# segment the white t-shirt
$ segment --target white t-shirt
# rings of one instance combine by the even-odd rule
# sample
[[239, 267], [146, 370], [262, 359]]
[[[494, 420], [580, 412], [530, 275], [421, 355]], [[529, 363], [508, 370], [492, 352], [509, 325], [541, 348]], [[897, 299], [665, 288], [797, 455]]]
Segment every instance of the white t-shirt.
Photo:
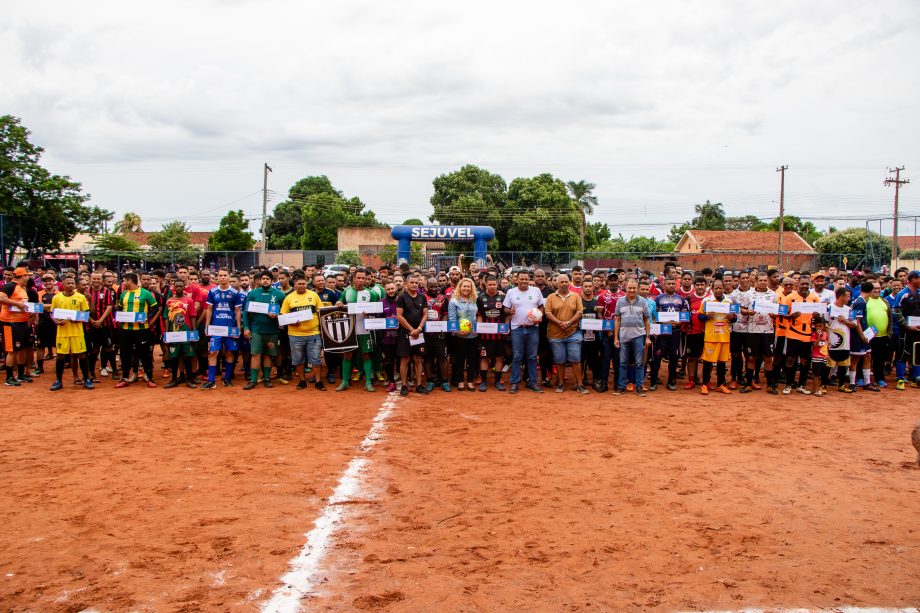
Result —
[[832, 304], [836, 298], [835, 291], [826, 287], [819, 293], [817, 293], [820, 302], [826, 304]]
[[503, 305], [505, 308], [515, 308], [515, 312], [511, 319], [511, 324], [510, 326], [512, 330], [522, 326], [530, 326], [535, 324], [528, 319], [528, 312], [533, 308], [541, 306], [546, 302], [541, 291], [535, 287], [530, 287], [523, 292], [516, 287], [507, 290]]

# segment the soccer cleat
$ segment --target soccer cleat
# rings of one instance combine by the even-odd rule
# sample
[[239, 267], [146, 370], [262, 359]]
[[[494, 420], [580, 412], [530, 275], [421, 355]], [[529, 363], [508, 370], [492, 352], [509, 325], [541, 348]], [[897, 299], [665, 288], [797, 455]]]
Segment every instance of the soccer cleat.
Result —
[[49, 389], [51, 390], [49, 391], [56, 391], [62, 389], [63, 385], [61, 380], [60, 379], [56, 379], [51, 385]]
[[587, 394], [589, 393], [588, 389], [585, 386], [581, 385], [580, 386], [576, 386], [575, 391], [576, 391], [581, 394]]
[[172, 379], [164, 385], [164, 389], [171, 389], [176, 387], [180, 384], [178, 379]]
[[802, 386], [799, 386], [796, 390], [797, 393], [805, 395], [811, 395], [812, 393], [811, 391]]
[[223, 379], [223, 386], [226, 387], [232, 387], [233, 385], [232, 381], [229, 379]]
[[696, 385], [696, 384], [693, 380], [689, 380], [684, 386], [685, 391], [686, 390], [693, 390]]
[[289, 379], [284, 376], [279, 376], [277, 379], [278, 383], [285, 385], [289, 384]]
[[355, 382], [359, 381], [361, 376], [359, 372], [355, 371], [351, 377], [351, 381]]
[[487, 383], [484, 379], [480, 384], [479, 387], [479, 391], [482, 392], [486, 392], [487, 390]]
[[778, 395], [779, 393], [777, 387], [774, 385], [768, 387], [768, 393], [771, 395]]
[[667, 385], [667, 389], [670, 391], [676, 391], [677, 388], [676, 383], [670, 383], [670, 381]]
[[324, 391], [327, 389], [321, 380], [319, 380], [314, 383], [314, 386], [317, 390]]
[[366, 381], [365, 384], [365, 390], [368, 392], [374, 392], [375, 390], [372, 382], [370, 381]]
[[92, 379], [88, 378], [83, 381], [84, 390], [85, 389], [91, 390], [94, 389], [94, 385]]
[[35, 380], [28, 374], [24, 373], [23, 374], [18, 376], [17, 379], [21, 382], [27, 383], [31, 383]]
[[896, 389], [902, 391], [906, 389], [906, 381], [903, 379], [898, 379], [896, 385]]
[[408, 385], [403, 384], [401, 387], [400, 391], [400, 395], [404, 397], [409, 395], [409, 389]]
[[340, 392], [349, 389], [350, 385], [350, 383], [347, 378], [343, 379], [339, 386], [335, 388], [335, 392]]
[[308, 386], [307, 382], [303, 380], [301, 380], [296, 384], [296, 389], [299, 390], [306, 389]]
[[199, 389], [208, 390], [213, 389], [216, 387], [216, 383], [213, 381], [206, 381], [206, 382], [202, 384], [199, 388]]
[[708, 385], [705, 385], [705, 384], [700, 386], [700, 391], [701, 395], [707, 395], [709, 394], [709, 390]]
[[130, 382], [129, 381], [125, 379], [121, 379], [114, 387], [117, 389], [121, 389], [129, 386]]
[[265, 379], [263, 382], [264, 387], [267, 388], [273, 388], [274, 386], [273, 382], [269, 379]]
[[417, 386], [416, 389], [416, 393], [420, 394], [425, 395], [429, 394], [429, 391], [423, 386]]
[[526, 388], [538, 394], [542, 394], [545, 392], [539, 386], [530, 384], [527, 384]]
[[883, 388], [887, 388], [888, 386], [887, 382], [883, 380], [879, 380], [877, 384], [878, 387]]
[[396, 386], [395, 382], [392, 382], [387, 385], [387, 393], [391, 393], [396, 391]]
[[739, 392], [743, 394], [752, 392], [753, 390], [752, 386], [748, 385], [744, 385]]
[[8, 377], [5, 381], [5, 386], [13, 387], [18, 386], [22, 385], [21, 384], [15, 377]]
[[255, 381], [249, 380], [243, 388], [243, 390], [248, 391], [254, 389], [259, 384]]
[[790, 395], [793, 389], [791, 385], [785, 385], [783, 391], [783, 395]]
[[109, 369], [106, 367], [104, 367], [100, 369], [100, 376], [104, 377], [108, 377], [110, 373]]
[[558, 393], [563, 393], [564, 391], [564, 386], [560, 384], [555, 386], [555, 392]]
[[733, 392], [732, 391], [730, 387], [731, 386], [721, 385], [717, 387], [717, 391], [724, 394], [730, 394]]

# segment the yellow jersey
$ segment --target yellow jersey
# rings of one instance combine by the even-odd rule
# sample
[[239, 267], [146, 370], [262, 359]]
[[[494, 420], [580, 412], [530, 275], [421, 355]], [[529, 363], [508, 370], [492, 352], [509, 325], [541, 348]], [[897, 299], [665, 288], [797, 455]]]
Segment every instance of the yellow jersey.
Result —
[[[62, 309], [78, 311], [90, 311], [89, 305], [85, 296], [76, 291], [69, 297], [62, 292], [58, 292], [52, 299], [51, 305], [53, 314], [53, 309]], [[58, 338], [67, 337], [82, 337], [84, 334], [84, 323], [80, 322], [67, 320], [61, 325], [56, 326]]]

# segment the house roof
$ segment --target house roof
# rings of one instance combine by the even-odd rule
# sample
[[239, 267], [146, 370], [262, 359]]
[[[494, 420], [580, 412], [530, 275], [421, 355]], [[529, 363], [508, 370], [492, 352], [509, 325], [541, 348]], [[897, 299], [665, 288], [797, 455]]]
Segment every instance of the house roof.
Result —
[[[688, 230], [680, 242], [684, 242], [684, 238], [691, 238], [698, 243], [702, 251], [777, 251], [779, 247], [779, 231], [722, 231]], [[806, 252], [813, 253], [815, 249], [796, 233], [786, 231], [784, 235], [783, 250], [790, 252]]]
[[[149, 246], [149, 236], [155, 233], [152, 232], [130, 232], [123, 235], [126, 238], [136, 243], [140, 246]], [[189, 232], [189, 240], [191, 245], [207, 246], [209, 237], [214, 233], [212, 232]]]
[[910, 249], [920, 249], [920, 236], [909, 236], [899, 235], [898, 238], [899, 249], [902, 251]]

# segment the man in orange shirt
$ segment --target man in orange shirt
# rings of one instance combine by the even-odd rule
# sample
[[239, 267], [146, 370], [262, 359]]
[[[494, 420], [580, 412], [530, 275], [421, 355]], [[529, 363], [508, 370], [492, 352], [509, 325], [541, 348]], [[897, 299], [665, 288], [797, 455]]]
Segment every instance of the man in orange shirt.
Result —
[[[28, 295], [26, 289], [29, 277], [28, 270], [24, 267], [17, 267], [13, 272], [12, 280], [0, 287], [0, 323], [3, 327], [4, 348], [6, 353], [6, 386], [20, 386], [21, 382], [31, 382], [31, 378], [24, 372], [28, 361], [28, 351], [32, 344], [32, 339], [29, 321], [31, 316], [27, 309]], [[16, 375], [13, 370], [19, 370]]]
[[[780, 299], [780, 303], [789, 306], [789, 315], [777, 318], [785, 322], [786, 351], [785, 382], [783, 394], [789, 395], [794, 387], [801, 394], [807, 395], [811, 393], [806, 387], [811, 359], [812, 345], [811, 341], [813, 312], [807, 312], [795, 313], [793, 305], [800, 302], [809, 303], [820, 303], [820, 297], [810, 289], [810, 277], [801, 275], [797, 285], [797, 292], [788, 292]], [[795, 386], [796, 361], [799, 365], [799, 386]]]

